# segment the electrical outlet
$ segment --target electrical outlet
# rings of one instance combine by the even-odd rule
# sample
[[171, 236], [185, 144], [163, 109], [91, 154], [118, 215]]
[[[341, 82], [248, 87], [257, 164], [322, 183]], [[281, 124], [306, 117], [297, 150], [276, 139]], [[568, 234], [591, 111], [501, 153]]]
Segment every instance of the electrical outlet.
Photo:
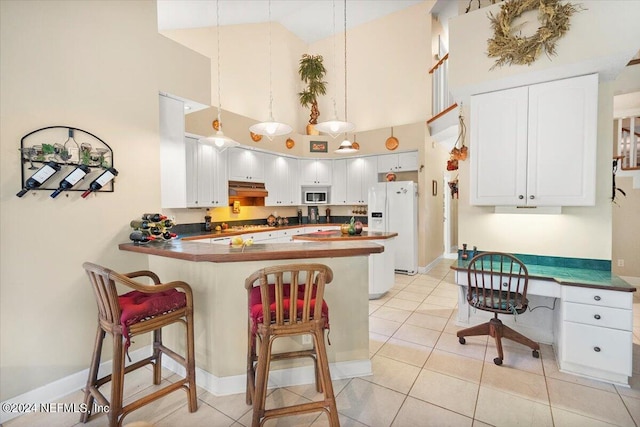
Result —
[[312, 340], [311, 336], [307, 334], [303, 335], [302, 336], [302, 343], [303, 345], [307, 345], [311, 344]]
[[617, 266], [620, 267], [624, 267], [624, 259], [618, 259], [617, 262]]

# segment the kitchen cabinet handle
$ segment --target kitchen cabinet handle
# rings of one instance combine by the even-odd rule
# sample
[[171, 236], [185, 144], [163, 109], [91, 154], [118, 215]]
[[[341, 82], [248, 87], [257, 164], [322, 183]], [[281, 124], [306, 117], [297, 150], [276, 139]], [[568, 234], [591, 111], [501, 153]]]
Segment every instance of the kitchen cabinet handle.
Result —
[[518, 198], [519, 199], [521, 200], [525, 197], [523, 195], [519, 195]]
[[535, 199], [535, 197], [536, 196], [532, 195], [530, 197], [531, 200]]
[[594, 295], [594, 300], [596, 301], [600, 301], [601, 299], [601, 297], [597, 295], [595, 297]]
[[601, 318], [602, 317], [598, 314], [594, 315], [594, 317], [596, 320], [600, 320]]
[[596, 346], [595, 348], [594, 346], [594, 351], [596, 352], [600, 352], [601, 350], [601, 348]]

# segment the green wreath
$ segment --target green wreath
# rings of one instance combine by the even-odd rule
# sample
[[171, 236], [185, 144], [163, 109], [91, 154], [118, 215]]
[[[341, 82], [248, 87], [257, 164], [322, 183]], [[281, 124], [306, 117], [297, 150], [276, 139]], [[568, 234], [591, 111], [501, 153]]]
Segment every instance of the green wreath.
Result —
[[[559, 0], [507, 0], [501, 7], [500, 12], [495, 16], [489, 12], [489, 19], [495, 36], [488, 40], [488, 56], [498, 58], [492, 69], [498, 66], [517, 64], [522, 65], [529, 65], [537, 59], [542, 51], [548, 55], [556, 55], [555, 44], [568, 30], [570, 17], [582, 9], [570, 3], [561, 4]], [[529, 37], [525, 37], [519, 34], [513, 34], [521, 29], [522, 24], [512, 27], [513, 21], [522, 14], [535, 9], [539, 10], [538, 17], [540, 25], [535, 34]]]

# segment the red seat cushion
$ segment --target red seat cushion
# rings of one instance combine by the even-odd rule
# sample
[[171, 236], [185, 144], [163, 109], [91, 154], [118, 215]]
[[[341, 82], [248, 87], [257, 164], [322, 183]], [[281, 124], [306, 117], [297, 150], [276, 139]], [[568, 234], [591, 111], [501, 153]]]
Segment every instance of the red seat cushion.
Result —
[[[257, 325], [264, 322], [263, 309], [260, 287], [258, 286], [251, 289], [249, 300], [249, 315], [252, 322], [252, 333], [257, 332]], [[274, 286], [269, 286], [269, 300], [273, 302], [270, 304], [271, 320], [275, 320], [276, 303], [274, 302], [275, 296], [275, 290]], [[304, 285], [300, 285], [297, 301], [298, 315], [300, 319], [304, 301]], [[290, 294], [290, 288], [287, 283], [284, 288], [285, 301], [284, 301], [285, 319], [288, 319], [290, 299], [288, 298]], [[322, 306], [322, 316], [325, 320], [325, 328], [329, 329], [329, 309], [327, 303], [323, 299]], [[311, 299], [311, 307], [312, 313], [315, 308], [315, 298]], [[311, 296], [315, 297], [315, 289]]]
[[127, 337], [126, 347], [130, 344], [130, 338], [128, 332], [128, 326], [139, 322], [145, 319], [182, 308], [186, 306], [186, 294], [175, 289], [165, 291], [156, 293], [146, 293], [139, 291], [132, 291], [118, 297], [121, 310], [120, 322], [123, 329], [123, 335]]

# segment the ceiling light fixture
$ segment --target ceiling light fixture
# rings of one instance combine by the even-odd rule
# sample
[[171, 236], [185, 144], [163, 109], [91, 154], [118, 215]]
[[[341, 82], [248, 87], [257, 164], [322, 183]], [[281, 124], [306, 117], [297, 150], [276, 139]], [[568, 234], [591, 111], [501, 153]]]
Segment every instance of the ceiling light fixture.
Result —
[[[334, 97], [332, 97], [334, 114], [331, 120], [322, 122], [315, 125], [316, 130], [324, 133], [328, 133], [332, 138], [336, 138], [339, 134], [349, 132], [355, 130], [355, 125], [346, 121], [340, 121], [337, 117], [337, 111], [335, 97], [335, 89], [334, 91]], [[336, 37], [337, 39], [335, 28], [335, 0], [332, 2], [333, 22], [332, 20], [334, 37], [333, 38], [333, 66], [334, 76], [337, 76], [336, 67]], [[346, 118], [346, 10], [345, 13], [345, 88], [345, 120]], [[345, 2], [345, 11], [346, 9], [346, 0]]]
[[228, 148], [240, 145], [238, 142], [229, 137], [225, 136], [222, 130], [221, 109], [221, 87], [220, 80], [221, 82], [220, 73], [220, 43], [219, 20], [219, 0], [216, 0], [216, 27], [217, 49], [217, 70], [218, 92], [218, 112], [217, 116], [218, 128], [215, 134], [207, 137], [200, 138], [198, 141], [200, 143], [212, 145], [222, 152]]
[[272, 85], [272, 57], [271, 52], [272, 48], [271, 19], [271, 0], [268, 1], [269, 36], [269, 117], [268, 121], [255, 124], [248, 129], [255, 134], [264, 135], [272, 141], [274, 136], [286, 135], [292, 132], [292, 127], [286, 124], [275, 121], [273, 117], [272, 106], [273, 102]]
[[[346, 0], [344, 2], [344, 60], [345, 64], [344, 71], [345, 77], [344, 81], [345, 87], [345, 121], [348, 121], [347, 114], [347, 4]], [[348, 139], [347, 135], [347, 131], [344, 131], [345, 138], [340, 145], [338, 149], [334, 151], [334, 153], [343, 154], [348, 154], [358, 152], [359, 150], [353, 146], [353, 145]]]

